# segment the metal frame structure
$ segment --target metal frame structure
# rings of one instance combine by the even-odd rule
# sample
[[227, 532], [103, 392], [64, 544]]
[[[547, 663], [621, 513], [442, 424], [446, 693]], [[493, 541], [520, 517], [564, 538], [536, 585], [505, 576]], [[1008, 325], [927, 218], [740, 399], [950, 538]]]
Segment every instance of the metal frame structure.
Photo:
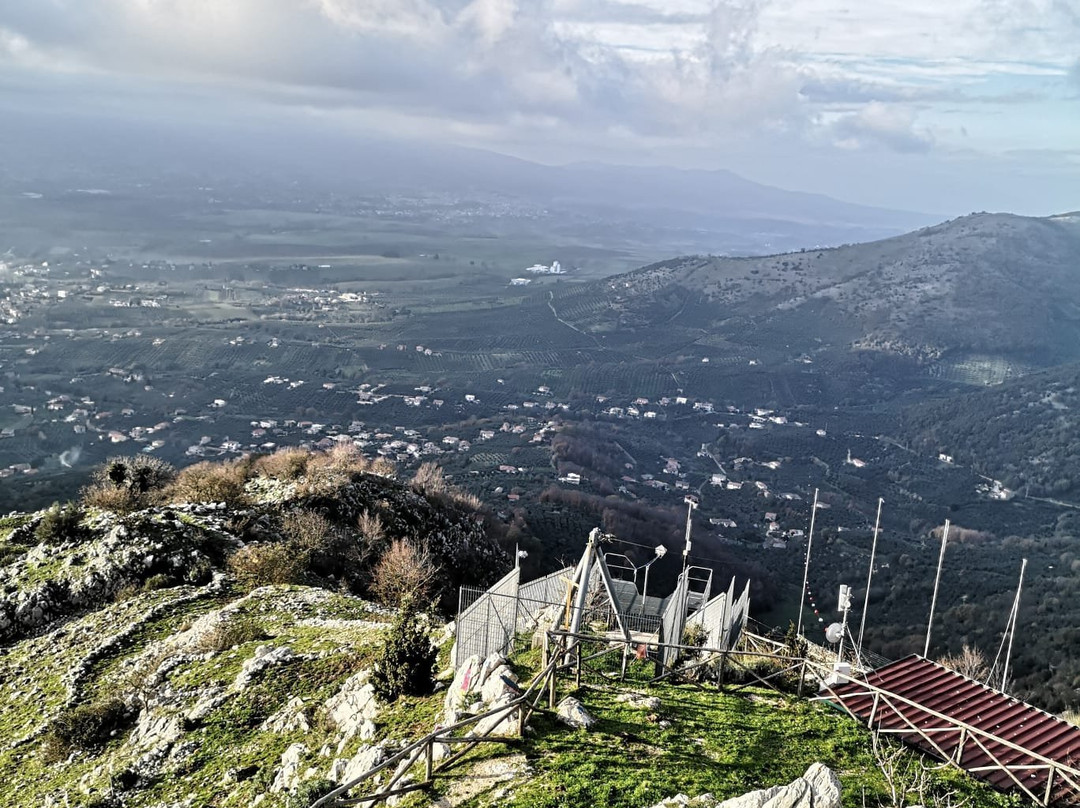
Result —
[[922, 657], [911, 656], [880, 668], [862, 679], [851, 679], [842, 684], [826, 685], [817, 699], [831, 702], [876, 732], [894, 735], [923, 752], [966, 771], [1003, 791], [1016, 790], [1040, 805], [1080, 805], [1080, 768], [1073, 762], [1080, 758], [1080, 729], [1053, 716]]

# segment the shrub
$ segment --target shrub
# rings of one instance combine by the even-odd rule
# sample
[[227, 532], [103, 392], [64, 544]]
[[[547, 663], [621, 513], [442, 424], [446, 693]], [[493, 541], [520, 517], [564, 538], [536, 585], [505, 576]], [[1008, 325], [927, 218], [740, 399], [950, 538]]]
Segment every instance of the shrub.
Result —
[[972, 647], [965, 643], [959, 653], [942, 657], [937, 660], [938, 663], [952, 670], [970, 678], [985, 682], [990, 674], [990, 664], [983, 652], [976, 647]]
[[198, 644], [198, 651], [203, 653], [212, 652], [218, 653], [239, 645], [249, 642], [267, 639], [268, 635], [260, 626], [250, 619], [239, 618], [217, 625], [203, 636]]
[[281, 449], [271, 454], [259, 457], [253, 463], [253, 469], [258, 475], [274, 479], [289, 481], [299, 479], [305, 475], [309, 461], [312, 455], [310, 451], [299, 448], [292, 447]]
[[431, 595], [438, 571], [427, 550], [418, 549], [406, 541], [395, 539], [374, 568], [371, 591], [382, 604], [406, 609], [412, 605], [423, 602]]
[[218, 463], [202, 462], [183, 469], [163, 494], [165, 500], [171, 504], [190, 502], [222, 502], [231, 507], [241, 507], [249, 503], [244, 487], [253, 464], [246, 459]]
[[69, 503], [63, 506], [56, 503], [45, 512], [34, 531], [35, 540], [39, 543], [50, 544], [59, 544], [67, 542], [77, 542], [85, 540], [88, 536], [88, 531], [81, 525], [84, 514], [83, 509], [73, 503]]
[[212, 581], [214, 570], [209, 560], [203, 557], [199, 557], [189, 564], [183, 572], [183, 582], [195, 586], [202, 586]]
[[280, 543], [249, 544], [235, 553], [227, 560], [228, 568], [241, 584], [251, 588], [264, 585], [277, 584], [295, 584], [302, 583], [307, 579], [304, 559], [298, 557], [287, 545]]
[[685, 626], [682, 640], [682, 644], [692, 646], [703, 647], [708, 637], [708, 632], [702, 623], [691, 623]]
[[389, 703], [402, 695], [427, 695], [433, 691], [437, 650], [432, 644], [420, 615], [410, 610], [403, 610], [398, 613], [387, 634], [384, 643], [377, 656], [371, 679], [376, 696]]
[[83, 490], [82, 498], [85, 505], [121, 513], [127, 513], [149, 507], [156, 502], [160, 492], [177, 478], [176, 470], [171, 464], [150, 455], [141, 454], [130, 458], [111, 458], [93, 473], [91, 485]]
[[304, 781], [298, 786], [294, 794], [293, 804], [299, 808], [306, 808], [319, 799], [330, 793], [338, 787], [332, 780], [321, 778]]
[[356, 569], [361, 559], [360, 549], [356, 540], [337, 528], [321, 514], [303, 509], [288, 513], [282, 521], [282, 531], [287, 547], [294, 553], [309, 572], [323, 577], [347, 575]]
[[177, 586], [180, 583], [172, 576], [165, 573], [158, 573], [147, 578], [143, 585], [143, 590], [148, 592]]
[[108, 698], [103, 700], [82, 705], [66, 710], [57, 717], [46, 734], [44, 750], [47, 758], [53, 761], [62, 759], [75, 750], [93, 752], [100, 750], [113, 736], [127, 727], [134, 715], [119, 698]]
[[444, 494], [449, 486], [442, 468], [435, 463], [428, 461], [420, 465], [409, 484], [414, 491], [429, 497], [434, 497]]

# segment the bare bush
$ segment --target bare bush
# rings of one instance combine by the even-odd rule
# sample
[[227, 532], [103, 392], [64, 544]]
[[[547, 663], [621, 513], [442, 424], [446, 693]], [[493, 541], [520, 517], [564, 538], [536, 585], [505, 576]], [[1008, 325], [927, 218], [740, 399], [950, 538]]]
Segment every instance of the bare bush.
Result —
[[304, 583], [306, 579], [306, 567], [303, 559], [297, 556], [291, 547], [283, 543], [249, 544], [229, 557], [227, 564], [230, 571], [242, 585], [252, 588], [263, 585], [278, 584], [295, 584]]
[[379, 457], [372, 461], [368, 472], [374, 475], [396, 480], [397, 472], [397, 468], [393, 462], [385, 458]]
[[286, 514], [282, 521], [282, 533], [286, 540], [290, 544], [302, 555], [324, 551], [331, 542], [334, 531], [333, 525], [322, 515], [308, 510], [298, 510]]
[[409, 486], [416, 492], [429, 497], [434, 497], [444, 494], [449, 487], [443, 469], [434, 462], [429, 461], [421, 464], [412, 477]]
[[281, 448], [274, 453], [257, 458], [253, 463], [253, 469], [259, 476], [286, 481], [297, 480], [305, 476], [312, 453], [308, 450], [295, 447]]
[[936, 662], [958, 673], [981, 682], [986, 682], [990, 672], [990, 665], [984, 653], [976, 647], [972, 647], [965, 643], [959, 653], [941, 657]]
[[407, 541], [395, 539], [378, 563], [373, 572], [372, 592], [379, 601], [388, 606], [404, 608], [424, 601], [431, 595], [438, 571], [426, 549], [418, 549]]
[[163, 493], [163, 499], [170, 504], [194, 502], [222, 502], [233, 507], [241, 507], [249, 503], [244, 487], [251, 470], [251, 462], [245, 459], [217, 463], [209, 462], [202, 462], [183, 469], [172, 484], [167, 487]]
[[894, 808], [901, 808], [909, 804], [908, 797], [914, 795], [918, 805], [928, 808], [962, 808], [968, 804], [967, 798], [959, 798], [953, 789], [938, 786], [934, 774], [935, 768], [929, 766], [898, 743], [890, 743], [877, 732], [872, 732], [872, 751], [875, 762], [885, 781], [889, 793], [890, 805]]
[[438, 501], [444, 504], [453, 505], [469, 510], [481, 510], [484, 506], [483, 502], [476, 496], [453, 485], [446, 478], [443, 469], [433, 462], [424, 463], [418, 468], [409, 484], [414, 491], [426, 497], [430, 500]]

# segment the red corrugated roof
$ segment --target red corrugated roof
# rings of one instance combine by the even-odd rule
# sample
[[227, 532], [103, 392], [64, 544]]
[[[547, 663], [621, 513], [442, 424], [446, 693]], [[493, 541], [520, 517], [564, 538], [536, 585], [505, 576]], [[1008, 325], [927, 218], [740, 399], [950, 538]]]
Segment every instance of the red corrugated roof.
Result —
[[1080, 730], [1044, 711], [1006, 695], [920, 656], [910, 656], [871, 672], [863, 680], [855, 679], [823, 691], [823, 697], [840, 705], [876, 729], [895, 731], [904, 741], [935, 757], [950, 759], [1001, 790], [1025, 791], [1042, 804], [1080, 805]]

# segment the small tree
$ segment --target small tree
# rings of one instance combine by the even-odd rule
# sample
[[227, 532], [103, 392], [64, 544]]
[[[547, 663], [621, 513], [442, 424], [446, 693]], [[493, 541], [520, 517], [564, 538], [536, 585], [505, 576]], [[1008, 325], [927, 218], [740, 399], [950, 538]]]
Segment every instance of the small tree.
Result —
[[402, 609], [397, 615], [387, 634], [374, 666], [371, 682], [377, 696], [384, 701], [390, 702], [402, 695], [427, 695], [433, 691], [437, 650], [431, 641], [422, 617], [413, 609]]

